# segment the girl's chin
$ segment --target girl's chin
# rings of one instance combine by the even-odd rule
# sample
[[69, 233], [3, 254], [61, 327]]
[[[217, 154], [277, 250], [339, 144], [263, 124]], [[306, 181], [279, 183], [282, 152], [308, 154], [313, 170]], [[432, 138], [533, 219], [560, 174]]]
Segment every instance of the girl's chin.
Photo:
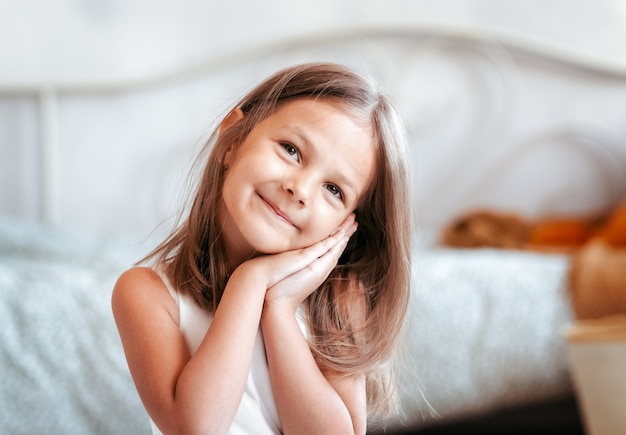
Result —
[[309, 246], [314, 243], [301, 243], [288, 243], [277, 245], [279, 244], [255, 244], [252, 256], [266, 255], [270, 255], [305, 248]]

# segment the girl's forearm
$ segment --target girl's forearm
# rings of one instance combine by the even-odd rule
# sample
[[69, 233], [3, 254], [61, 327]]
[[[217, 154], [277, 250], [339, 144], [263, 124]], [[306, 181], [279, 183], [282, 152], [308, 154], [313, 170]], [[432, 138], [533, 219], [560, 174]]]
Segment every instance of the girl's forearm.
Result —
[[320, 370], [312, 355], [307, 342], [303, 335], [293, 312], [288, 308], [266, 304], [262, 315], [261, 322], [268, 361], [272, 386], [284, 433], [311, 434], [329, 433], [338, 434], [351, 434], [364, 432], [366, 428], [361, 428], [358, 417], [354, 422], [351, 413], [342, 398]]
[[174, 399], [179, 413], [181, 430], [187, 434], [187, 428], [193, 428], [194, 433], [226, 433], [234, 420], [241, 400], [249, 372], [254, 344], [258, 330], [265, 292], [251, 276], [234, 273], [231, 278], [212, 320], [211, 325], [197, 351], [184, 368], [177, 381]]

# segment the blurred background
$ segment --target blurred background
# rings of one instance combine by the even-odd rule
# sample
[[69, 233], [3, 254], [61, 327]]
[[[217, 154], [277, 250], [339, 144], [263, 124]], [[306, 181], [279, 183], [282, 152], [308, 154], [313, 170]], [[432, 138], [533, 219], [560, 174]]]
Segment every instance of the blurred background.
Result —
[[[375, 28], [432, 29], [489, 34], [492, 38], [523, 42], [527, 46], [623, 71], [626, 67], [626, 0], [393, 0], [319, 0], [312, 2], [233, 0], [226, 2], [194, 0], [171, 1], [161, 0], [0, 0], [0, 214], [111, 234], [122, 232], [147, 232], [162, 220], [164, 209], [171, 210], [172, 182], [181, 172], [151, 159], [153, 149], [171, 148], [170, 166], [180, 168], [189, 160], [189, 151], [199, 140], [215, 117], [253, 81], [251, 77], [217, 90], [191, 102], [180, 95], [199, 93], [190, 87], [162, 89], [141, 96], [141, 88], [155, 78], [165, 78], [235, 53], [247, 53], [288, 40]], [[163, 185], [154, 187], [162, 193], [158, 208], [141, 193], [147, 168], [163, 170]]]
[[478, 29], [512, 37], [528, 38], [535, 43], [572, 51], [587, 57], [626, 66], [626, 1], [616, 0], [430, 0], [319, 0], [312, 2], [233, 0], [226, 2], [199, 0], [168, 1], [164, 0], [2, 0], [0, 4], [0, 81], [3, 85], [36, 83], [135, 79], [197, 63], [244, 47], [315, 33], [368, 26], [422, 26]]

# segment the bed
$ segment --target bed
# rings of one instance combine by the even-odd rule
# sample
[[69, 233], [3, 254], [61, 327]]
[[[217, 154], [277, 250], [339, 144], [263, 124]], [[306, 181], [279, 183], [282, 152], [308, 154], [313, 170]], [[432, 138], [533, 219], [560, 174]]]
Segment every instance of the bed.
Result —
[[1, 346], [0, 433], [149, 434], [150, 424], [133, 387], [110, 311], [110, 293], [118, 274], [147, 252], [170, 223], [192, 155], [221, 111], [254, 83], [279, 68], [300, 61], [332, 60], [371, 72], [405, 115], [411, 147], [412, 205], [416, 214], [411, 305], [403, 342], [400, 396], [407, 414], [390, 422], [388, 431], [422, 433], [529, 408], [549, 410], [552, 404], [568, 403], [573, 430], [580, 431], [564, 331], [575, 319], [567, 291], [570, 254], [496, 249], [459, 249], [439, 244], [440, 231], [459, 214], [477, 208], [509, 211], [525, 216], [592, 216], [604, 213], [626, 196], [626, 71], [578, 56], [488, 34], [413, 28], [377, 28], [318, 35], [243, 50], [193, 66], [136, 81], [27, 85], [19, 87], [0, 86], [0, 132], [11, 140], [0, 166], [4, 186], [13, 186], [0, 216], [0, 292]]

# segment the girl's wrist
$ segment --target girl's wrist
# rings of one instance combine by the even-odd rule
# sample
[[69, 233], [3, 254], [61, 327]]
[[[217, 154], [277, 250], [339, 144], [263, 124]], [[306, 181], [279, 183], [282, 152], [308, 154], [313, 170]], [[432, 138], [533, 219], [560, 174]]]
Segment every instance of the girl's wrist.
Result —
[[228, 291], [229, 287], [240, 289], [249, 294], [250, 296], [258, 294], [259, 298], [263, 300], [265, 299], [267, 290], [266, 279], [264, 275], [254, 267], [249, 267], [245, 262], [233, 271], [227, 283], [225, 291]]
[[298, 307], [293, 305], [292, 301], [286, 300], [281, 300], [276, 298], [270, 297], [266, 294], [263, 308], [262, 317], [267, 316], [274, 318], [288, 318], [295, 317]]

